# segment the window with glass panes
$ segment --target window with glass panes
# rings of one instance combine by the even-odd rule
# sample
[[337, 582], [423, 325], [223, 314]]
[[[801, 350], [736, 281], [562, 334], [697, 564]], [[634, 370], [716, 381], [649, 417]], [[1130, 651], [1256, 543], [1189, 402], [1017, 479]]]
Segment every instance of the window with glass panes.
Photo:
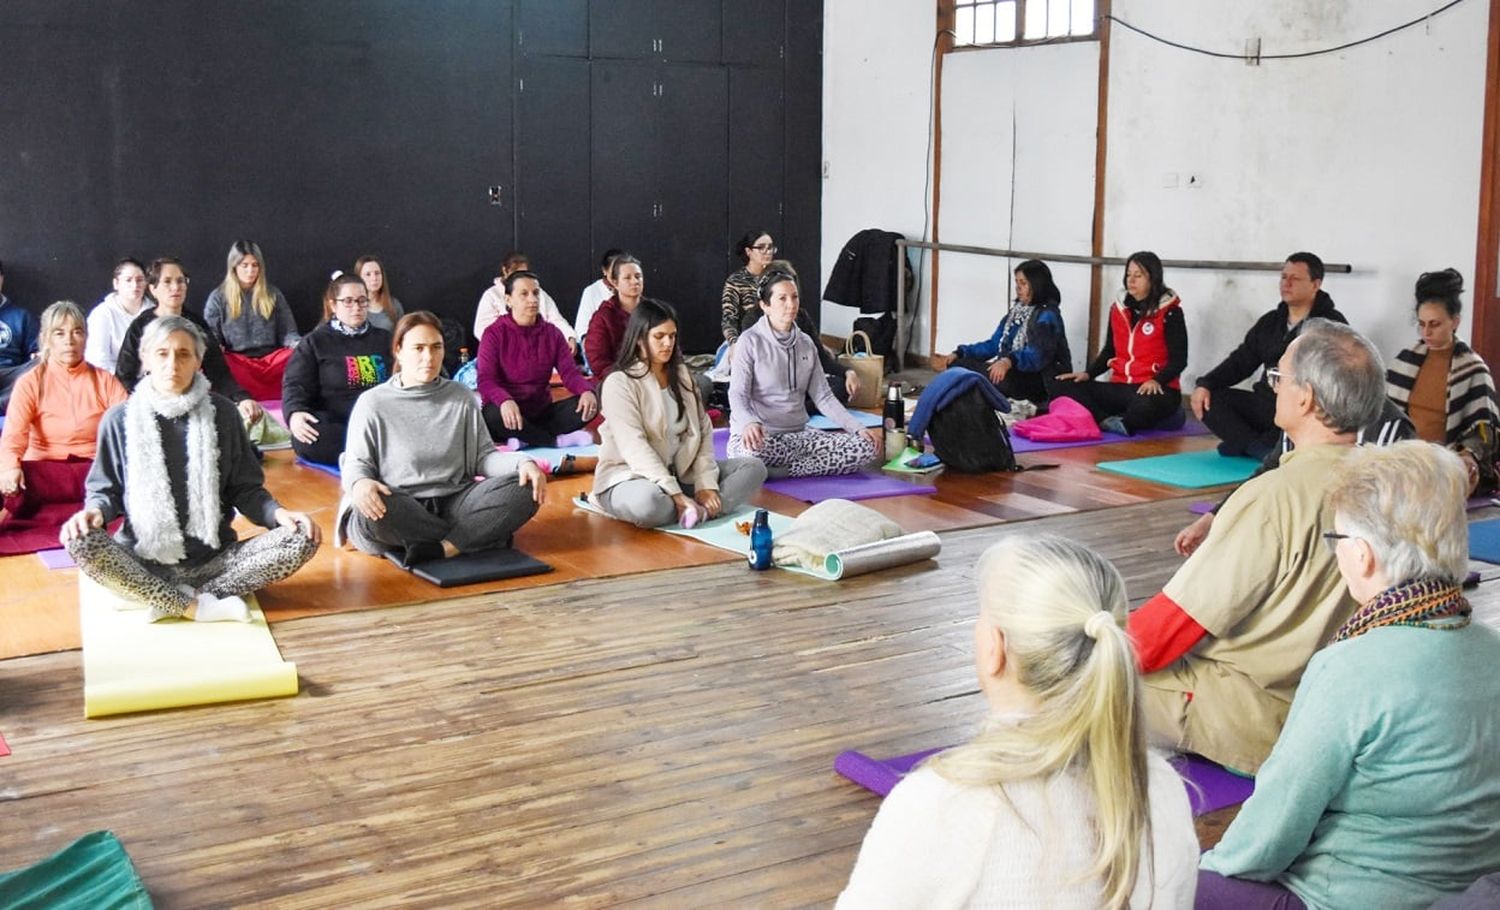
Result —
[[1070, 38], [1090, 38], [1096, 35], [1095, 0], [953, 0], [955, 46], [986, 46], [1027, 43]]

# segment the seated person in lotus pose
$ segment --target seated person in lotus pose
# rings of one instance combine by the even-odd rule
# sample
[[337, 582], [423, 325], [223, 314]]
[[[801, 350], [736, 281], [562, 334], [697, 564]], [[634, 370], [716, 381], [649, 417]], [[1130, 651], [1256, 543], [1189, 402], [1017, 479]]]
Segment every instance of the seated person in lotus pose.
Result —
[[441, 319], [428, 311], [417, 311], [401, 317], [394, 334], [395, 376], [358, 397], [351, 414], [345, 454], [341, 462], [344, 496], [336, 521], [336, 543], [341, 543], [345, 532], [359, 550], [374, 555], [390, 555], [405, 567], [454, 555], [509, 546], [514, 532], [534, 515], [545, 497], [546, 477], [528, 456], [496, 450], [470, 390], [441, 376], [444, 350]]
[[739, 507], [758, 491], [766, 476], [765, 466], [755, 457], [715, 461], [711, 423], [700, 395], [678, 347], [676, 314], [667, 304], [644, 299], [630, 317], [622, 345], [622, 356], [605, 382], [602, 393], [601, 449], [591, 498], [605, 512], [644, 528], [677, 523], [687, 528]]
[[[557, 328], [539, 318], [540, 285], [536, 276], [529, 271], [515, 271], [506, 278], [506, 294], [511, 309], [487, 328], [480, 343], [477, 370], [478, 390], [483, 401], [483, 420], [497, 443], [512, 438], [527, 446], [568, 446], [593, 443], [593, 437], [583, 428], [598, 412], [597, 396], [575, 365], [566, 342]], [[555, 368], [572, 397], [554, 402], [550, 390], [550, 378]]]
[[1500, 634], [1474, 621], [1461, 587], [1468, 570], [1467, 476], [1458, 456], [1425, 442], [1411, 441], [1353, 452], [1344, 462], [1327, 497], [1332, 521], [1323, 537], [1358, 608], [1309, 663], [1279, 738], [1257, 777], [1256, 788], [1218, 844], [1200, 861], [1199, 906], [1244, 908], [1275, 907], [1427, 908], [1445, 894], [1457, 894], [1485, 873], [1500, 870], [1500, 712]]
[[27, 517], [44, 503], [83, 503], [84, 480], [95, 456], [98, 424], [107, 409], [126, 400], [128, 393], [113, 375], [84, 361], [87, 333], [84, 313], [69, 300], [51, 304], [41, 315], [39, 364], [18, 380], [0, 441], [0, 530], [11, 517]]
[[1147, 749], [1134, 656], [1123, 626], [1128, 609], [1124, 581], [1111, 564], [1076, 542], [1057, 536], [1016, 534], [992, 545], [978, 561], [979, 613], [974, 635], [978, 681], [989, 710], [988, 721], [971, 741], [933, 756], [899, 782], [880, 806], [838, 907], [1191, 907], [1199, 847], [1185, 789], [1170, 764]]
[[368, 318], [369, 298], [361, 277], [344, 273], [331, 281], [324, 294], [324, 322], [301, 339], [283, 375], [282, 405], [292, 437], [292, 447], [299, 457], [319, 464], [336, 465], [344, 447], [347, 425], [354, 403], [363, 392], [390, 379], [391, 333], [372, 324]]
[[1060, 294], [1045, 263], [1035, 259], [1022, 262], [1015, 270], [1016, 299], [989, 339], [975, 344], [961, 345], [950, 355], [936, 355], [933, 359], [933, 369], [960, 367], [987, 374], [1000, 392], [1008, 398], [1025, 400], [1043, 406], [1048, 398], [1045, 383], [1046, 378], [1071, 371], [1071, 357], [1060, 307]]
[[205, 320], [184, 308], [190, 280], [179, 260], [165, 257], [153, 260], [148, 269], [148, 287], [155, 305], [142, 310], [125, 332], [117, 358], [115, 374], [127, 390], [133, 391], [144, 375], [140, 343], [146, 329], [157, 318], [170, 315], [185, 318], [199, 328], [207, 341], [201, 367], [213, 392], [235, 403], [243, 421], [248, 425], [260, 419], [264, 412], [260, 405], [233, 377], [223, 354]]
[[[759, 458], [775, 476], [811, 476], [855, 473], [872, 460], [883, 444], [882, 430], [867, 430], [832, 395], [818, 359], [817, 342], [796, 327], [800, 296], [795, 278], [780, 272], [771, 274], [761, 288], [761, 307], [765, 316], [740, 335], [733, 354], [730, 386], [731, 428], [728, 455]], [[843, 429], [832, 432], [807, 429], [808, 414], [805, 402], [810, 395], [822, 413]]]
[[224, 280], [209, 296], [204, 305], [204, 320], [225, 352], [225, 359], [237, 382], [257, 399], [271, 400], [281, 393], [282, 374], [300, 338], [292, 312], [281, 292], [268, 282], [265, 273], [265, 260], [258, 245], [251, 241], [241, 240], [232, 245], [227, 257], [227, 268]]
[[1228, 500], [1205, 539], [1159, 593], [1131, 615], [1129, 624], [1145, 678], [1147, 719], [1153, 733], [1173, 748], [1194, 752], [1241, 771], [1254, 772], [1270, 753], [1308, 660], [1354, 608], [1338, 576], [1336, 561], [1318, 537], [1333, 521], [1325, 496], [1361, 428], [1377, 419], [1384, 402], [1383, 365], [1372, 344], [1347, 326], [1320, 320], [1317, 328], [1294, 340], [1268, 378], [1277, 395], [1276, 422], [1296, 447], [1282, 457], [1279, 467], [1243, 484]]
[[[1261, 460], [1274, 450], [1281, 434], [1274, 422], [1275, 397], [1264, 377], [1264, 371], [1274, 368], [1288, 344], [1299, 335], [1307, 318], [1321, 318], [1342, 323], [1348, 322], [1322, 287], [1325, 270], [1321, 259], [1310, 252], [1295, 252], [1283, 264], [1280, 281], [1281, 302], [1254, 323], [1239, 346], [1218, 365], [1198, 378], [1189, 403], [1194, 413], [1220, 440], [1219, 453], [1227, 456], [1246, 455]], [[1262, 371], [1250, 391], [1234, 388], [1258, 370]]]
[[[5, 415], [13, 387], [23, 373], [37, 363], [38, 341], [38, 321], [29, 311], [0, 292], [0, 416]], [[4, 284], [4, 266], [0, 262], [0, 290]]]
[[[1181, 412], [1180, 375], [1188, 360], [1188, 338], [1179, 298], [1164, 282], [1161, 260], [1154, 253], [1143, 251], [1132, 254], [1127, 261], [1124, 287], [1117, 292], [1109, 310], [1109, 333], [1098, 356], [1082, 372], [1064, 373], [1046, 381], [1050, 398], [1070, 397], [1088, 409], [1103, 430], [1126, 436], [1158, 425]], [[1089, 380], [1108, 369], [1111, 374], [1106, 382], [1096, 383]]]
[[[147, 375], [126, 403], [111, 408], [100, 423], [97, 457], [88, 476], [84, 508], [67, 521], [60, 538], [83, 573], [114, 593], [150, 605], [150, 619], [185, 618], [199, 621], [248, 620], [249, 611], [241, 596], [290, 576], [312, 558], [322, 537], [309, 515], [286, 510], [265, 490], [262, 469], [233, 404], [212, 392], [199, 370], [207, 340], [192, 321], [165, 315], [148, 325], [140, 344]], [[238, 540], [231, 524], [236, 511], [270, 531], [247, 540]], [[126, 519], [113, 539], [106, 531], [105, 524], [122, 515]]]
[[84, 358], [95, 367], [113, 373], [125, 333], [146, 304], [146, 294], [148, 283], [145, 266], [133, 258], [124, 258], [115, 265], [112, 282], [113, 289], [88, 313], [88, 345]]
[[1416, 314], [1421, 341], [1397, 354], [1387, 374], [1387, 392], [1392, 401], [1412, 418], [1419, 438], [1453, 449], [1465, 463], [1470, 481], [1469, 493], [1496, 487], [1496, 435], [1500, 409], [1492, 376], [1486, 362], [1455, 334], [1461, 321], [1463, 278], [1452, 268], [1421, 275], [1416, 284]]
[[578, 338], [571, 323], [563, 317], [554, 300], [540, 286], [540, 278], [531, 272], [529, 256], [516, 250], [506, 256], [491, 287], [484, 292], [478, 305], [474, 325], [474, 337], [482, 340], [489, 326], [512, 309], [508, 280], [511, 275], [520, 272], [530, 273], [538, 285], [537, 292], [539, 311], [542, 320], [558, 329], [565, 339], [571, 356], [578, 348]]

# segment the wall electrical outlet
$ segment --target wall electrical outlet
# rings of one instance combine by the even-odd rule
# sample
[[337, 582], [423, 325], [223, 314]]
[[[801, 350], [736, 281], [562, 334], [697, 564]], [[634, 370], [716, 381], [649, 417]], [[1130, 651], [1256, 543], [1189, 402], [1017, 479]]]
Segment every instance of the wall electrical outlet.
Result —
[[1162, 175], [1162, 187], [1170, 189], [1179, 187], [1179, 175], [1175, 172], [1167, 172]]
[[489, 203], [493, 206], [499, 206], [503, 204], [502, 187], [498, 185], [492, 185], [488, 187], [487, 195]]

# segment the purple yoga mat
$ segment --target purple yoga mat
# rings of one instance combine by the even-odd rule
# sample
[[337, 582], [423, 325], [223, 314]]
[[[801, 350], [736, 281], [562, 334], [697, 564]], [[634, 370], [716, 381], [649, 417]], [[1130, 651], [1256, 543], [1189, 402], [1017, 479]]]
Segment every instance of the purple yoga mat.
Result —
[[[1193, 814], [1197, 816], [1243, 802], [1254, 790], [1254, 781], [1231, 773], [1215, 763], [1196, 755], [1178, 755], [1169, 760], [1184, 780]], [[886, 796], [899, 780], [918, 763], [941, 749], [931, 749], [879, 761], [853, 749], [839, 754], [834, 761], [834, 770], [848, 779], [882, 796]]]
[[76, 568], [76, 563], [64, 548], [38, 551], [36, 554], [47, 569], [52, 570], [71, 568]]
[[925, 495], [935, 493], [936, 487], [912, 482], [885, 475], [858, 473], [849, 475], [771, 479], [764, 484], [764, 489], [814, 504], [829, 499], [861, 500], [908, 495]]
[[1490, 496], [1479, 496], [1467, 500], [1466, 507], [1466, 511], [1473, 511], [1495, 505], [1500, 505], [1500, 500]]
[[1195, 501], [1189, 505], [1189, 511], [1194, 514], [1199, 515], [1203, 515], [1212, 512], [1217, 503], [1210, 501]]
[[1167, 430], [1144, 430], [1132, 436], [1123, 436], [1103, 431], [1101, 438], [1092, 440], [1061, 442], [1039, 442], [1030, 440], [1011, 432], [1012, 449], [1018, 454], [1067, 448], [1091, 446], [1135, 441], [1207, 435], [1208, 431], [1204, 424], [1189, 416], [1181, 428]]

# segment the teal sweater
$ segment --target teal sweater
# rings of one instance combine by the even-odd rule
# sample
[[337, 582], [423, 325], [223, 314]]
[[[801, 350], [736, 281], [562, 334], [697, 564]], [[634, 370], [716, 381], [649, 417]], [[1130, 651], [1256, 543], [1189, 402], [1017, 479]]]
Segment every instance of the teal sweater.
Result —
[[1203, 856], [1200, 867], [1223, 875], [1277, 882], [1293, 890], [1310, 908], [1426, 908], [1444, 894], [1460, 892], [1483, 874], [1500, 867], [1500, 636], [1477, 622], [1457, 632], [1389, 626], [1328, 647], [1312, 657], [1280, 737], [1257, 778], [1256, 789], [1217, 847]]

